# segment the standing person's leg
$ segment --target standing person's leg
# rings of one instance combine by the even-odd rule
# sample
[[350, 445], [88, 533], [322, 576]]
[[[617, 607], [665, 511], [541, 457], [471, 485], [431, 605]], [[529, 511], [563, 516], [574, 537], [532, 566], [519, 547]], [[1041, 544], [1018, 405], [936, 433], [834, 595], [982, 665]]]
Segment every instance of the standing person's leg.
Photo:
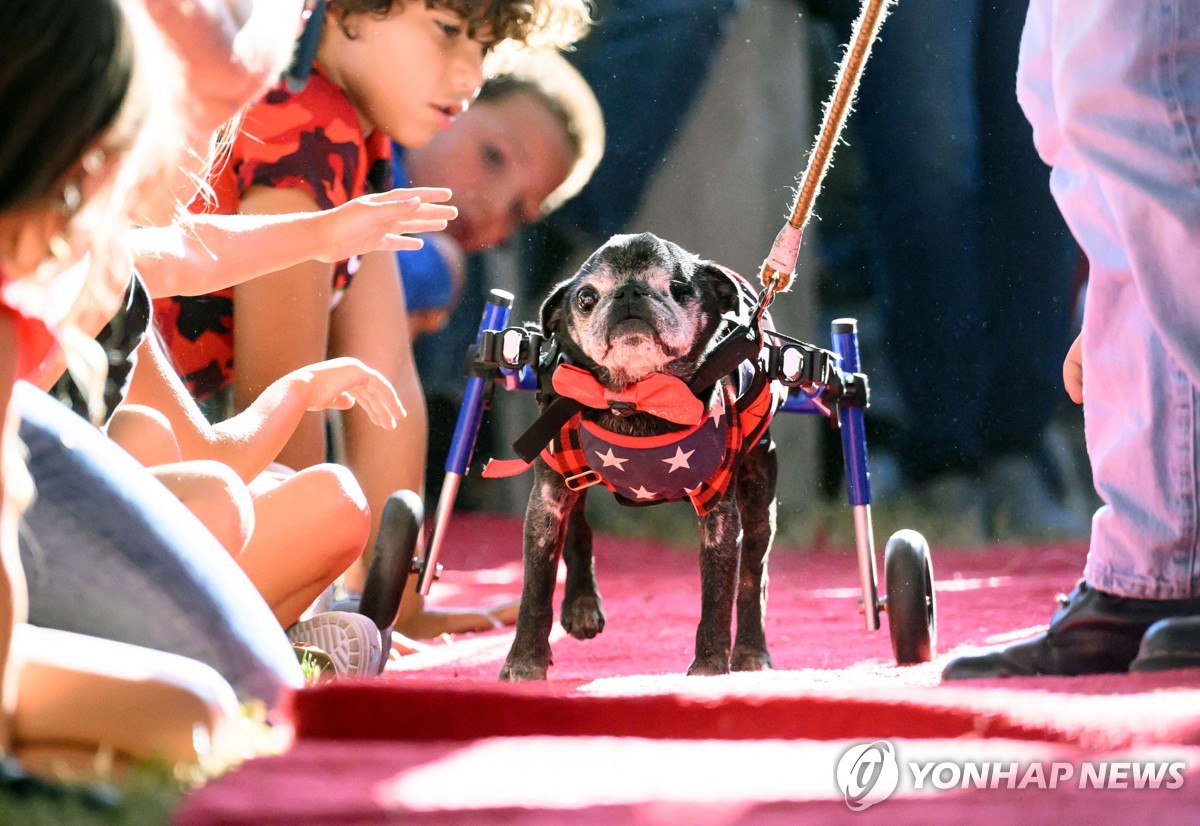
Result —
[[[982, 412], [982, 344], [977, 327], [981, 306], [982, 285], [979, 270], [978, 116], [974, 85], [977, 2], [931, 0], [921, 3], [899, 4], [889, 16], [862, 82], [854, 125], [864, 147], [868, 186], [865, 194], [878, 257], [880, 281], [876, 287], [889, 357], [906, 413], [899, 432], [898, 453], [907, 476], [921, 484], [943, 473], [976, 473], [983, 452], [979, 425]], [[947, 355], [953, 354], [953, 368], [947, 369]]]
[[1083, 332], [1084, 404], [1088, 447], [1097, 489], [1106, 504], [1096, 513], [1084, 581], [1052, 619], [1048, 632], [1004, 649], [954, 660], [946, 669], [946, 678], [1045, 673], [1068, 674], [1125, 670], [1134, 657], [1146, 628], [1160, 618], [1200, 614], [1200, 556], [1198, 548], [1197, 467], [1200, 402], [1200, 297], [1194, 287], [1196, 261], [1200, 260], [1200, 160], [1196, 153], [1200, 89], [1187, 89], [1178, 80], [1200, 73], [1200, 0], [1173, 0], [1151, 7], [1112, 0], [1033, 0], [1022, 43], [1021, 102], [1034, 127], [1039, 152], [1053, 167], [1051, 186], [1065, 218], [1089, 259], [1090, 273]]
[[281, 688], [302, 684], [298, 662], [278, 623], [243, 572], [196, 518], [138, 463], [65, 407], [27, 385], [17, 386], [16, 401], [22, 414], [20, 437], [30, 453], [28, 465], [38, 493], [23, 519], [21, 549], [30, 592], [30, 623], [95, 636], [183, 655], [210, 665], [229, 681], [242, 699], [258, 698], [274, 704]]
[[1057, 2], [1052, 22], [1054, 86], [1065, 148], [1079, 163], [1054, 172], [1052, 187], [1066, 218], [1083, 243], [1091, 266], [1083, 338], [1086, 429], [1096, 484], [1106, 504], [1096, 515], [1086, 577], [1093, 586], [1130, 597], [1170, 600], [1200, 596], [1197, 418], [1200, 414], [1200, 294], [1195, 287], [1200, 244], [1200, 90], [1191, 80], [1200, 74], [1200, 0], [1169, 0], [1150, 7], [1110, 0]]

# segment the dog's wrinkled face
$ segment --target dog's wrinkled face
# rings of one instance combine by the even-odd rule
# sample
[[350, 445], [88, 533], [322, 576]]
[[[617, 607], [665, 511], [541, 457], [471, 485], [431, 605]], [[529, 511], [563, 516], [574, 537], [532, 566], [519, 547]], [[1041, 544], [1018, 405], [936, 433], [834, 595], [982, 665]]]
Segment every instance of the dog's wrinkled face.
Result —
[[657, 371], [685, 376], [691, 372], [724, 312], [736, 305], [736, 288], [718, 268], [673, 244], [648, 233], [616, 236], [594, 253], [574, 277], [558, 286], [543, 306], [542, 321], [544, 330], [555, 333], [566, 348], [573, 344], [581, 361], [599, 366], [599, 377], [616, 390]]

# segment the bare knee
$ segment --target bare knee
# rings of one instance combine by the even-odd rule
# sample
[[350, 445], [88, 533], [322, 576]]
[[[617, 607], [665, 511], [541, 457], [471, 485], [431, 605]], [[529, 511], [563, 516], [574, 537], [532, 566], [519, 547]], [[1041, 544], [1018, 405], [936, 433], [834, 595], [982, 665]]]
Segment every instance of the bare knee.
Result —
[[253, 530], [254, 522], [252, 501], [246, 486], [233, 470], [222, 463], [206, 460], [194, 460], [151, 468], [152, 472], [209, 530], [229, 553], [235, 556], [241, 552]]
[[361, 554], [370, 533], [371, 523], [371, 512], [364, 493], [352, 472], [343, 466], [334, 464], [321, 464], [306, 469], [297, 475], [310, 477], [305, 481], [316, 488], [316, 495], [313, 499], [320, 509], [320, 514], [327, 523], [338, 526], [337, 534], [344, 539], [336, 558], [329, 559], [333, 567], [332, 576], [341, 575]]
[[165, 415], [156, 409], [141, 405], [122, 405], [113, 414], [106, 428], [107, 435], [142, 464], [148, 467], [177, 463], [181, 461], [181, 452], [171, 424]]

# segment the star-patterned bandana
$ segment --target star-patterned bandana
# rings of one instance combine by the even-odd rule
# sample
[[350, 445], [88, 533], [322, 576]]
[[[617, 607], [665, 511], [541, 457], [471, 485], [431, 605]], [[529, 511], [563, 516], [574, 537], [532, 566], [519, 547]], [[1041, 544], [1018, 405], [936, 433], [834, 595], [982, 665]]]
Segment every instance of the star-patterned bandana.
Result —
[[[541, 454], [544, 461], [563, 477], [568, 487], [577, 490], [600, 484], [612, 490], [622, 504], [647, 505], [682, 499], [690, 500], [699, 516], [707, 514], [719, 504], [729, 489], [743, 445], [746, 425], [731, 386], [723, 382], [713, 410], [695, 427], [661, 436], [630, 437], [612, 433], [585, 421], [577, 414], [561, 428], [559, 435]], [[713, 467], [714, 446], [719, 445], [717, 434], [723, 435], [723, 448], [715, 447], [716, 463]], [[751, 416], [757, 421], [757, 411]]]
[[658, 437], [627, 437], [607, 431], [589, 422], [582, 422], [579, 434], [580, 446], [588, 464], [614, 492], [633, 502], [675, 501], [686, 498], [717, 471], [725, 454], [727, 421], [723, 396], [719, 396], [713, 410], [692, 428]]

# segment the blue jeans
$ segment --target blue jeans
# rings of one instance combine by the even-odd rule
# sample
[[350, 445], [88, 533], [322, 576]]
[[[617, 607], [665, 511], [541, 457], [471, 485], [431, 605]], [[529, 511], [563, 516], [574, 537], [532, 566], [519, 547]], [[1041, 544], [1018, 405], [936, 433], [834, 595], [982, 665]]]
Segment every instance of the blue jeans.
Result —
[[1086, 438], [1097, 490], [1105, 504], [1095, 515], [1085, 579], [1096, 588], [1131, 597], [1171, 599], [1200, 597], [1200, 513], [1198, 507], [1200, 388], [1200, 118], [1200, 0], [1162, 0], [1156, 3], [1130, 3], [1119, 0], [1032, 0], [1021, 46], [1019, 93], [1041, 155], [1052, 167], [1051, 188], [1069, 226], [1087, 254], [1090, 268], [1083, 329], [1084, 408]]
[[1061, 358], [1068, 344], [1072, 283], [1079, 254], [1046, 188], [1046, 167], [1037, 156], [1013, 89], [1024, 9], [1020, 3], [973, 0], [912, 0], [899, 3], [885, 22], [862, 81], [859, 102], [848, 124], [863, 151], [866, 173], [864, 197], [873, 233], [876, 286], [887, 358], [893, 369], [905, 413], [899, 427], [897, 450], [906, 472], [918, 482], [946, 470], [976, 472], [991, 458], [1039, 449], [1042, 429], [1062, 401]]
[[14, 399], [21, 416], [19, 435], [29, 453], [29, 467], [37, 494], [21, 525], [21, 555], [29, 586], [31, 624], [95, 636], [187, 656], [210, 665], [231, 683], [240, 698], [275, 702], [283, 686], [299, 687], [303, 681], [295, 654], [269, 608], [233, 560], [197, 519], [136, 461], [83, 420], [50, 397], [25, 384], [18, 384]]

